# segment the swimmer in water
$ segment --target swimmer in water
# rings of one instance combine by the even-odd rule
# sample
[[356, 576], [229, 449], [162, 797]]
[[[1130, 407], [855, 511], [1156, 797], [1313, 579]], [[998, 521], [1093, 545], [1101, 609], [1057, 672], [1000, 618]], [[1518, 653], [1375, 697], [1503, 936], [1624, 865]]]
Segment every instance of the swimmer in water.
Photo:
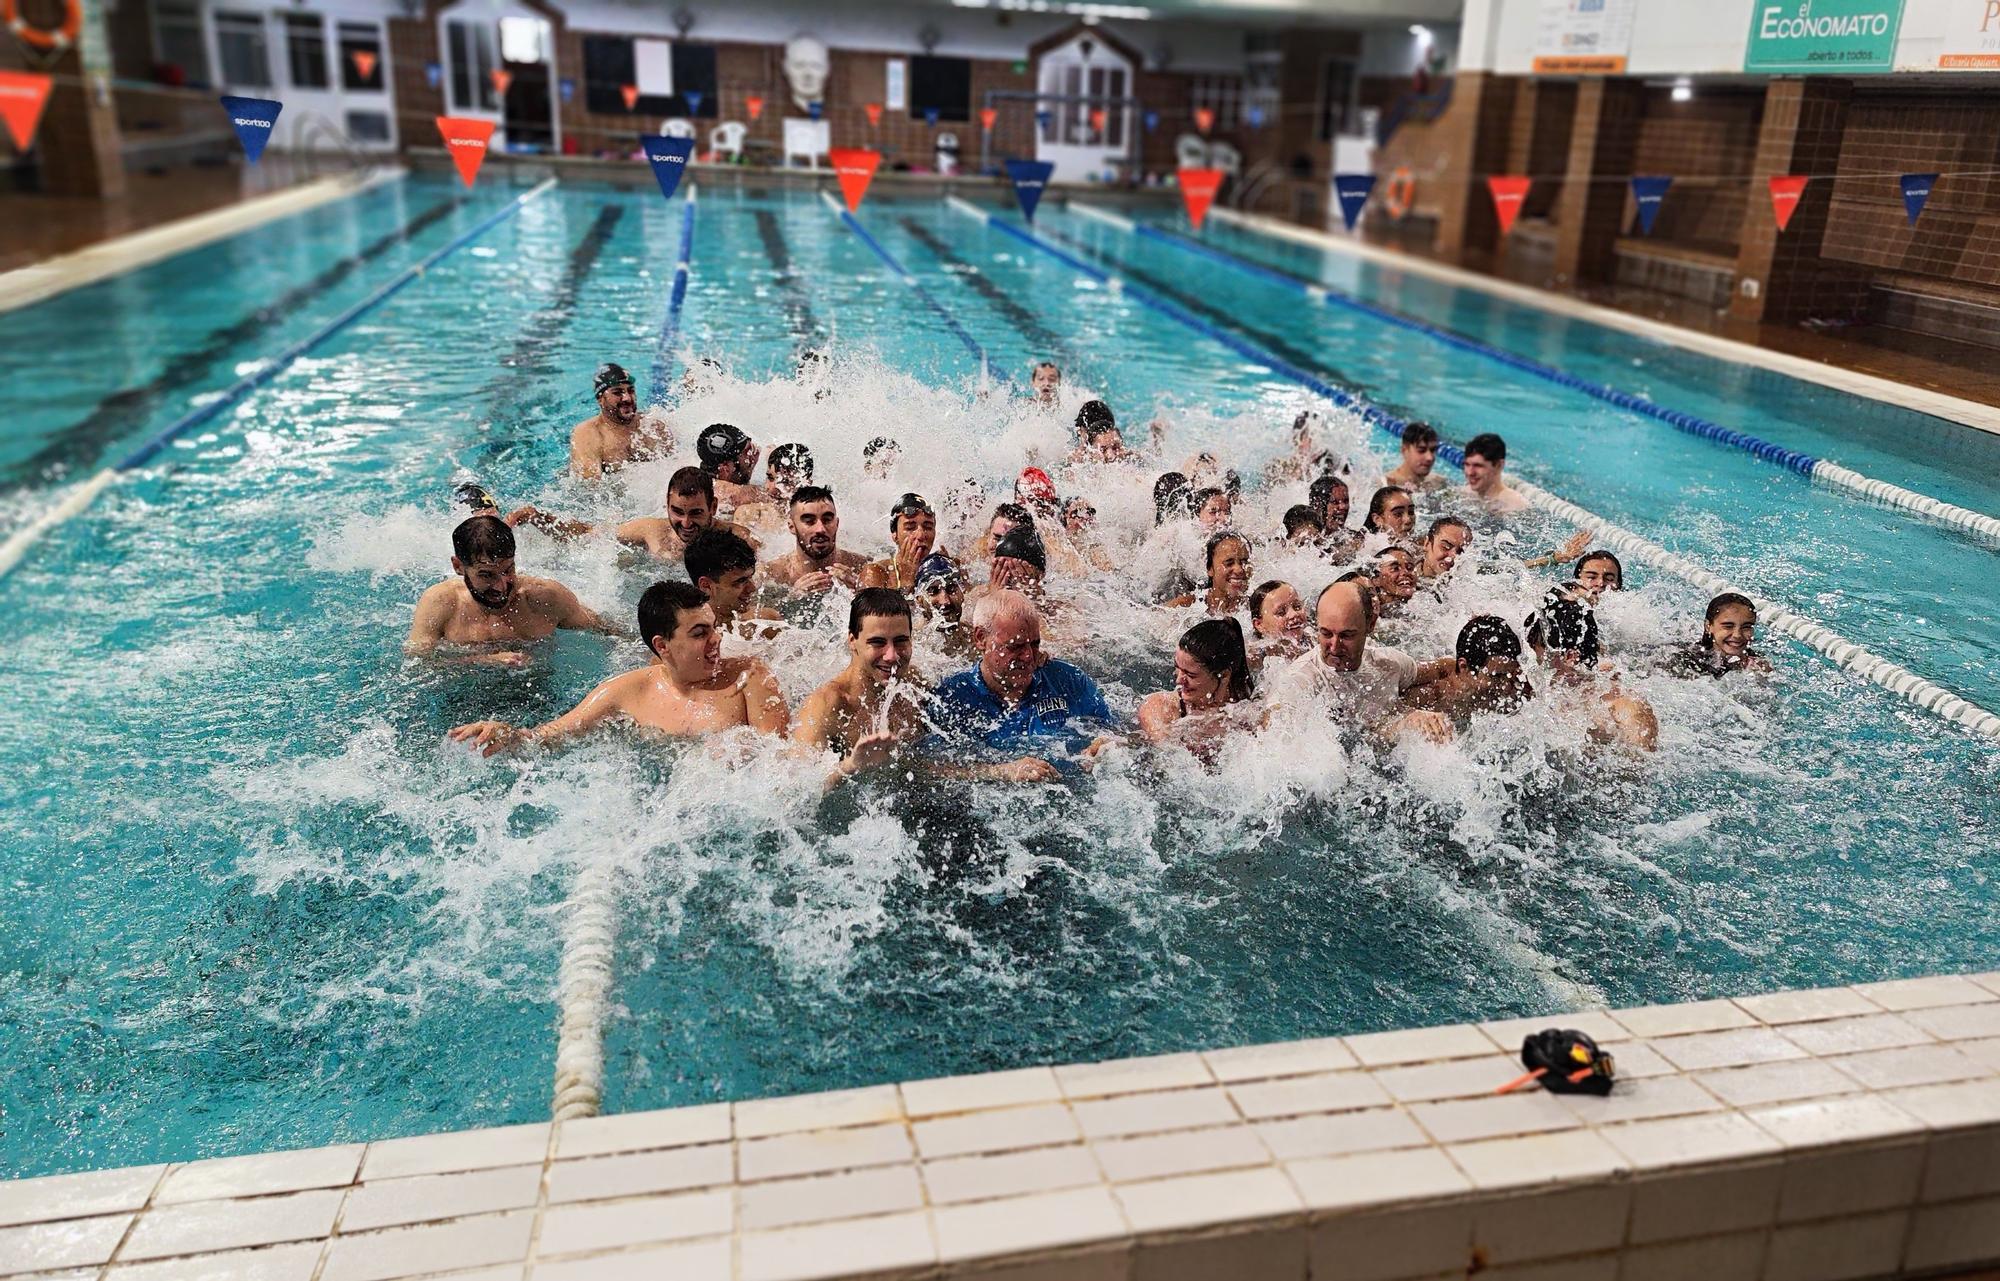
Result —
[[1209, 487], [1197, 491], [1191, 496], [1190, 504], [1196, 522], [1205, 538], [1228, 529], [1232, 520], [1233, 503], [1226, 491], [1219, 487]]
[[1366, 536], [1360, 531], [1350, 529], [1347, 524], [1351, 511], [1351, 494], [1342, 477], [1329, 473], [1315, 479], [1309, 489], [1308, 504], [1319, 517], [1322, 531], [1320, 546], [1324, 554], [1336, 564], [1350, 560], [1361, 548]]
[[1439, 713], [1459, 723], [1478, 712], [1509, 713], [1518, 710], [1535, 693], [1521, 666], [1522, 646], [1520, 638], [1504, 619], [1491, 615], [1479, 615], [1468, 621], [1457, 636], [1454, 670], [1441, 679], [1405, 693], [1405, 701], [1412, 707]]
[[1062, 374], [1060, 369], [1054, 362], [1045, 360], [1033, 366], [1030, 381], [1034, 400], [1042, 407], [1053, 409], [1059, 405]]
[[1103, 573], [1116, 572], [1116, 564], [1102, 544], [1097, 527], [1097, 510], [1089, 500], [1079, 496], [1073, 496], [1062, 502], [1060, 509], [1060, 522], [1070, 544], [1087, 565], [1088, 569]]
[[1482, 432], [1464, 446], [1464, 472], [1467, 480], [1466, 493], [1491, 515], [1508, 516], [1527, 510], [1530, 504], [1524, 496], [1506, 484], [1504, 473], [1507, 452], [1504, 440], [1496, 434]]
[[[668, 481], [664, 516], [642, 517], [622, 522], [612, 530], [619, 543], [645, 550], [656, 559], [672, 563], [681, 560], [690, 540], [709, 529], [725, 529], [757, 545], [747, 529], [717, 519], [713, 479], [696, 467], [682, 467]], [[528, 523], [559, 539], [582, 538], [603, 528], [525, 506], [508, 518], [513, 524]]]
[[1253, 668], [1261, 668], [1263, 663], [1289, 661], [1304, 653], [1309, 643], [1308, 632], [1310, 621], [1303, 598], [1292, 584], [1279, 580], [1269, 580], [1259, 585], [1250, 595], [1248, 605], [1253, 631], [1249, 652]]
[[571, 434], [569, 468], [573, 476], [592, 480], [635, 461], [672, 455], [674, 444], [671, 434], [663, 424], [643, 424], [638, 412], [633, 380], [619, 364], [607, 362], [599, 367], [592, 386], [599, 413], [575, 426]]
[[762, 496], [755, 501], [740, 502], [733, 512], [733, 519], [740, 525], [769, 534], [781, 533], [784, 522], [784, 513], [792, 495], [801, 487], [812, 482], [815, 470], [815, 460], [809, 448], [801, 443], [785, 443], [773, 448], [765, 464], [766, 484], [758, 491]]
[[739, 506], [771, 501], [773, 491], [751, 484], [762, 450], [740, 428], [724, 423], [715, 423], [705, 428], [697, 438], [696, 450], [700, 468], [714, 480], [720, 510], [727, 514]]
[[1585, 554], [1575, 565], [1574, 579], [1591, 605], [1596, 604], [1604, 592], [1623, 590], [1622, 564], [1617, 556], [1608, 550], [1598, 549]]
[[1405, 546], [1393, 544], [1378, 551], [1373, 559], [1371, 579], [1381, 616], [1396, 616], [1415, 595], [1417, 588], [1417, 559]]
[[1059, 502], [1058, 490], [1047, 472], [1037, 467], [1027, 467], [1019, 474], [1014, 489], [1014, 502], [1032, 511], [1036, 524], [1047, 524], [1055, 520]]
[[940, 646], [946, 654], [955, 657], [972, 657], [971, 631], [964, 618], [966, 596], [963, 572], [956, 562], [943, 553], [933, 553], [920, 564], [917, 575], [916, 603], [922, 614], [926, 628], [936, 636]]
[[721, 654], [721, 635], [705, 596], [689, 583], [655, 582], [637, 603], [639, 630], [653, 656], [649, 665], [602, 682], [570, 711], [545, 725], [525, 730], [494, 719], [452, 728], [448, 737], [487, 756], [529, 745], [554, 745], [620, 718], [646, 730], [673, 737], [699, 737], [746, 725], [759, 732], [785, 738], [790, 716], [779, 686], [761, 659], [724, 659]]
[[867, 559], [857, 553], [840, 549], [837, 544], [840, 522], [832, 490], [818, 486], [802, 486], [791, 495], [788, 510], [788, 525], [795, 539], [795, 550], [772, 561], [766, 566], [769, 580], [796, 593], [824, 593], [837, 582], [850, 588], [857, 587]]
[[1323, 424], [1322, 415], [1308, 408], [1297, 413], [1291, 427], [1291, 451], [1270, 462], [1265, 473], [1267, 486], [1274, 487], [1297, 483], [1324, 470], [1328, 452], [1318, 447], [1314, 430]]
[[1156, 481], [1153, 488], [1156, 527], [1165, 524], [1170, 517], [1184, 517], [1190, 514], [1189, 501], [1193, 491], [1187, 477], [1177, 470], [1162, 474]]
[[911, 685], [912, 617], [910, 604], [901, 592], [887, 588], [865, 588], [857, 593], [850, 607], [848, 626], [849, 663], [844, 671], [805, 699], [792, 740], [803, 748], [837, 755], [841, 759], [827, 781], [829, 786], [888, 762], [899, 748], [921, 739], [929, 728], [923, 714], [928, 692]]
[[1419, 580], [1427, 582], [1438, 580], [1449, 574], [1472, 539], [1470, 528], [1465, 522], [1454, 517], [1442, 517], [1435, 521], [1421, 542], [1422, 559], [1416, 570]]
[[901, 458], [902, 450], [900, 444], [892, 438], [878, 436], [870, 440], [863, 448], [863, 475], [870, 479], [888, 479], [894, 474]]
[[1095, 681], [1078, 668], [1043, 653], [1041, 617], [1033, 602], [1019, 592], [1000, 590], [985, 597], [973, 612], [973, 628], [978, 664], [941, 682], [931, 709], [941, 742], [976, 743], [998, 753], [1027, 753], [1000, 765], [943, 767], [942, 773], [1020, 782], [1056, 781], [1061, 773], [1049, 757], [1090, 759], [1107, 740], [1092, 735], [1115, 719]]
[[1410, 730], [1436, 742], [1448, 742], [1454, 734], [1450, 719], [1432, 710], [1407, 709], [1400, 700], [1408, 692], [1444, 678], [1454, 670], [1453, 659], [1420, 662], [1397, 648], [1369, 643], [1377, 620], [1373, 592], [1364, 581], [1334, 582], [1321, 591], [1312, 611], [1315, 626], [1313, 647], [1278, 671], [1270, 687], [1274, 711], [1293, 705], [1310, 706], [1389, 741]]
[[404, 652], [412, 656], [432, 656], [443, 645], [481, 648], [457, 657], [458, 662], [511, 667], [526, 665], [529, 656], [516, 647], [545, 639], [559, 629], [586, 630], [615, 634], [619, 630], [580, 602], [571, 590], [553, 579], [517, 575], [515, 567], [516, 541], [513, 529], [495, 515], [470, 516], [453, 530], [451, 567], [458, 576], [426, 589], [417, 604]]
[[[1223, 530], [1210, 537], [1205, 548], [1208, 583], [1205, 595], [1201, 598], [1209, 615], [1216, 618], [1232, 616], [1244, 607], [1249, 594], [1252, 570], [1250, 548], [1247, 540], [1233, 531]], [[1196, 603], [1196, 597], [1188, 594], [1167, 603], [1172, 607], [1186, 607]]]
[[1285, 542], [1291, 546], [1316, 545], [1324, 533], [1318, 516], [1308, 504], [1297, 504], [1287, 509], [1283, 518]]
[[1030, 524], [1017, 526], [995, 544], [989, 564], [989, 581], [969, 594], [968, 603], [976, 611], [978, 602], [988, 595], [1011, 590], [1025, 596], [1042, 608], [1047, 564], [1046, 548], [1035, 527]]
[[934, 551], [937, 535], [937, 521], [935, 513], [928, 503], [917, 493], [905, 493], [890, 511], [889, 531], [896, 548], [895, 555], [866, 564], [859, 579], [864, 588], [884, 587], [907, 590], [915, 586], [919, 566]]
[[1732, 592], [1715, 596], [1706, 607], [1703, 635], [1695, 643], [1681, 652], [1667, 667], [1673, 674], [1690, 677], [1721, 677], [1735, 671], [1769, 672], [1771, 663], [1753, 648], [1757, 618], [1756, 606], [1748, 597]]
[[1407, 542], [1414, 533], [1417, 521], [1414, 498], [1410, 491], [1400, 486], [1388, 485], [1378, 489], [1371, 498], [1363, 528], [1367, 532], [1381, 534], [1396, 542]]
[[1438, 432], [1426, 422], [1411, 422], [1405, 426], [1401, 438], [1399, 465], [1385, 476], [1385, 484], [1403, 488], [1413, 493], [1433, 493], [1448, 488], [1448, 482], [1442, 477], [1433, 474], [1440, 443]]
[[1034, 527], [1035, 519], [1033, 513], [1020, 503], [1011, 502], [999, 505], [995, 510], [984, 533], [967, 549], [964, 559], [969, 563], [983, 562], [991, 558], [994, 546], [1011, 531], [1020, 526]]
[[1249, 702], [1254, 690], [1241, 624], [1233, 618], [1210, 618], [1191, 627], [1181, 636], [1175, 653], [1175, 690], [1152, 694], [1142, 701], [1138, 714], [1139, 729], [1149, 743], [1176, 741], [1209, 764], [1233, 723], [1226, 709]]
[[750, 542], [728, 528], [712, 528], [695, 535], [688, 543], [683, 562], [690, 582], [707, 596], [719, 629], [726, 633], [770, 637], [777, 629], [754, 624], [781, 621], [781, 614], [756, 603], [756, 550]]
[[[1589, 718], [1591, 737], [1603, 743], [1622, 743], [1648, 752], [1657, 749], [1658, 719], [1652, 707], [1643, 700], [1621, 692], [1617, 673], [1606, 665], [1600, 669], [1600, 642], [1595, 618], [1578, 583], [1550, 589], [1541, 607], [1526, 622], [1526, 642], [1548, 674], [1551, 691], [1569, 707]], [[1598, 694], [1595, 687], [1601, 672], [1609, 675], [1609, 691]]]

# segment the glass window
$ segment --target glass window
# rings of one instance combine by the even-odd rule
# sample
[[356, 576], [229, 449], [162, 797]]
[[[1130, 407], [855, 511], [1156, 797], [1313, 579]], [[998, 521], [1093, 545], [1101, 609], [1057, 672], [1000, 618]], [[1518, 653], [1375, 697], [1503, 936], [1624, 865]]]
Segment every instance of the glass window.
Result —
[[545, 25], [540, 19], [504, 17], [499, 20], [501, 53], [503, 61], [517, 63], [532, 63], [545, 61]]
[[1346, 133], [1356, 86], [1356, 68], [1354, 62], [1344, 59], [1330, 59], [1326, 64], [1322, 88], [1322, 97], [1318, 135], [1319, 141], [1330, 141]]
[[215, 14], [216, 41], [223, 83], [232, 88], [269, 88], [273, 86], [270, 69], [263, 16], [258, 13], [218, 10]]
[[382, 91], [385, 83], [380, 29], [375, 23], [344, 21], [339, 24], [339, 52], [342, 88], [352, 91]]
[[350, 111], [345, 113], [347, 132], [352, 141], [388, 143], [391, 139], [388, 115], [380, 112], [366, 111]]
[[491, 73], [496, 67], [493, 28], [488, 24], [451, 20], [446, 23], [447, 33], [448, 81], [452, 110], [473, 110], [496, 113], [500, 110], [500, 103], [493, 87]]
[[327, 89], [330, 85], [325, 17], [318, 14], [287, 11], [279, 15], [284, 25], [289, 79], [292, 87], [302, 89]]
[[199, 6], [192, 0], [156, 0], [153, 11], [156, 61], [180, 69], [187, 83], [204, 86], [210, 79], [208, 54], [203, 34]]

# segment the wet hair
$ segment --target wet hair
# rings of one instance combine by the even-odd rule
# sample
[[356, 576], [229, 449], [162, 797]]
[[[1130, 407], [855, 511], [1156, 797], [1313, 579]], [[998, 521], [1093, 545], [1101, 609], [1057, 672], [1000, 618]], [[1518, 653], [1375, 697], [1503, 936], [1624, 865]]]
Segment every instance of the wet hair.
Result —
[[1179, 639], [1178, 648], [1191, 656], [1213, 675], [1220, 677], [1228, 673], [1228, 702], [1248, 700], [1253, 695], [1242, 625], [1234, 618], [1204, 620], [1189, 628]]
[[1233, 530], [1225, 529], [1214, 534], [1207, 540], [1203, 562], [1209, 574], [1209, 586], [1214, 586], [1214, 563], [1216, 554], [1223, 545], [1231, 541], [1242, 543], [1247, 554], [1250, 549], [1249, 539]]
[[793, 507], [816, 502], [835, 503], [833, 491], [828, 487], [808, 484], [800, 486], [791, 496], [788, 506]]
[[862, 455], [865, 460], [872, 460], [879, 454], [886, 450], [895, 453], [900, 453], [900, 445], [894, 439], [883, 436], [874, 437], [863, 446]]
[[1388, 502], [1398, 494], [1412, 498], [1410, 491], [1400, 486], [1384, 486], [1377, 489], [1372, 495], [1364, 522], [1363, 529], [1370, 532], [1385, 532], [1379, 522]]
[[1342, 478], [1329, 472], [1321, 475], [1310, 484], [1307, 501], [1315, 513], [1323, 513], [1335, 492], [1346, 494], [1349, 488]]
[[1319, 514], [1310, 505], [1298, 504], [1287, 509], [1283, 518], [1284, 531], [1288, 539], [1293, 536], [1301, 529], [1309, 528], [1317, 532], [1323, 532], [1322, 522]]
[[754, 569], [757, 562], [755, 549], [744, 539], [728, 529], [712, 528], [697, 534], [685, 548], [683, 561], [691, 583], [697, 584], [705, 578], [716, 582], [729, 573]]
[[1435, 429], [1427, 423], [1419, 421], [1413, 421], [1406, 424], [1401, 434], [1401, 444], [1405, 446], [1423, 447], [1439, 444], [1440, 436]]
[[1170, 471], [1160, 476], [1154, 483], [1153, 492], [1156, 525], [1163, 523], [1171, 513], [1186, 514], [1190, 483], [1185, 475], [1176, 471]]
[[1240, 475], [1234, 468], [1223, 470], [1221, 487], [1234, 503], [1239, 497], [1242, 489], [1242, 481]]
[[1295, 441], [1308, 435], [1318, 416], [1314, 410], [1306, 409], [1298, 412], [1293, 421], [1291, 430]]
[[637, 618], [640, 636], [649, 649], [653, 649], [654, 637], [671, 640], [678, 628], [681, 613], [700, 608], [708, 602], [708, 596], [691, 584], [672, 581], [658, 581], [647, 588], [640, 598], [637, 607]]
[[1512, 658], [1518, 660], [1522, 653], [1522, 644], [1518, 635], [1504, 619], [1494, 615], [1478, 615], [1469, 620], [1458, 634], [1455, 650], [1456, 658], [1469, 671], [1481, 670], [1493, 658]]
[[1372, 557], [1373, 560], [1380, 561], [1392, 554], [1398, 554], [1415, 559], [1414, 553], [1408, 545], [1398, 542], [1392, 542], [1377, 550]]
[[1060, 377], [1061, 371], [1060, 366], [1051, 360], [1043, 360], [1036, 363], [1033, 367], [1031, 372], [1037, 372], [1043, 368], [1047, 368], [1055, 370]]
[[666, 488], [668, 496], [692, 497], [699, 496], [707, 500], [712, 508], [715, 504], [714, 478], [707, 472], [698, 467], [684, 466], [673, 473]]
[[1733, 592], [1725, 592], [1714, 597], [1707, 605], [1704, 617], [1704, 627], [1698, 643], [1701, 648], [1707, 650], [1713, 650], [1713, 641], [1707, 630], [1707, 625], [1712, 624], [1723, 610], [1732, 607], [1742, 607], [1750, 610], [1754, 618], [1757, 612], [1755, 604], [1746, 596]]
[[1188, 512], [1197, 515], [1215, 497], [1226, 497], [1225, 491], [1218, 487], [1211, 486], [1194, 491], [1189, 498]]
[[1538, 649], [1550, 648], [1576, 652], [1584, 665], [1595, 666], [1600, 654], [1599, 634], [1593, 610], [1570, 594], [1578, 585], [1566, 584], [1549, 591], [1541, 607], [1526, 620], [1527, 641], [1530, 647]]
[[815, 461], [809, 448], [805, 444], [795, 442], [782, 444], [773, 448], [766, 462], [767, 477], [782, 472], [798, 477], [805, 482], [810, 482], [814, 474]]
[[477, 561], [495, 561], [513, 558], [516, 554], [516, 541], [513, 529], [497, 516], [483, 514], [467, 518], [454, 528], [452, 538], [454, 556], [467, 565]]
[[989, 530], [994, 519], [1005, 518], [1011, 521], [1017, 526], [1025, 526], [1031, 528], [1035, 527], [1035, 519], [1032, 511], [1025, 505], [1008, 501], [997, 506], [988, 523]]
[[1248, 599], [1248, 612], [1253, 622], [1261, 617], [1262, 606], [1267, 598], [1278, 589], [1290, 585], [1283, 580], [1268, 580], [1254, 588]]
[[1609, 550], [1597, 549], [1587, 553], [1576, 563], [1574, 574], [1580, 577], [1586, 565], [1597, 560], [1608, 560], [1612, 566], [1615, 574], [1614, 590], [1623, 590], [1623, 578], [1622, 563], [1616, 555]]
[[1499, 435], [1492, 433], [1482, 433], [1473, 437], [1463, 448], [1464, 454], [1469, 456], [1476, 455], [1494, 464], [1503, 464], [1507, 456], [1505, 441]]
[[1450, 515], [1436, 519], [1421, 540], [1428, 545], [1444, 529], [1454, 527], [1464, 530], [1470, 535], [1470, 526], [1462, 519]]
[[859, 636], [863, 620], [872, 617], [901, 617], [908, 623], [912, 618], [911, 605], [902, 592], [894, 588], [875, 587], [861, 589], [851, 602], [848, 624], [849, 637]]
[[1087, 438], [1098, 431], [1106, 429], [1116, 430], [1115, 415], [1106, 402], [1099, 400], [1089, 400], [1081, 406], [1074, 420], [1077, 433], [1080, 437]]
[[907, 492], [901, 496], [891, 510], [889, 518], [889, 531], [892, 537], [897, 533], [900, 519], [907, 515], [928, 514], [935, 517], [935, 512], [921, 496], [913, 492]]

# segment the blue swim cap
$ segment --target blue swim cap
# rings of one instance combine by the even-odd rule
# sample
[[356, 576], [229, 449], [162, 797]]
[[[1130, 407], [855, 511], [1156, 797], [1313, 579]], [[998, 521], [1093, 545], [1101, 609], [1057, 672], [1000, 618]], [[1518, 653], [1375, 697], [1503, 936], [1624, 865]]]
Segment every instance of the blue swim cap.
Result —
[[916, 588], [923, 591], [930, 583], [939, 580], [962, 581], [963, 575], [959, 566], [946, 553], [934, 552], [920, 562], [915, 577]]

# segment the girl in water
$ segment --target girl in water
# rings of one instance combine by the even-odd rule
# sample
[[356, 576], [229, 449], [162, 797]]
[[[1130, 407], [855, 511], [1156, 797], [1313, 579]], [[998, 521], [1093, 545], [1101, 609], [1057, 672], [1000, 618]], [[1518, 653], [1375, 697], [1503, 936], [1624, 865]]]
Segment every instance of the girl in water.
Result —
[[1680, 653], [1668, 666], [1674, 674], [1689, 677], [1720, 677], [1737, 670], [1768, 672], [1772, 664], [1753, 649], [1757, 619], [1756, 607], [1747, 597], [1733, 592], [1717, 595], [1706, 607], [1703, 633], [1699, 640]]
[[1371, 499], [1363, 527], [1366, 532], [1384, 534], [1393, 542], [1406, 542], [1414, 532], [1417, 521], [1415, 503], [1410, 491], [1399, 486], [1383, 486], [1376, 491]]
[[[1250, 549], [1245, 537], [1231, 531], [1223, 530], [1212, 535], [1206, 545], [1204, 558], [1208, 575], [1208, 588], [1203, 601], [1211, 617], [1220, 618], [1233, 616], [1244, 608], [1248, 596], [1251, 572]], [[1171, 607], [1184, 607], [1194, 604], [1197, 598], [1190, 593], [1168, 602]]]
[[1595, 604], [1605, 591], [1621, 591], [1623, 587], [1622, 564], [1617, 556], [1608, 550], [1599, 549], [1587, 553], [1575, 565], [1574, 580], [1591, 604]]
[[[1543, 604], [1526, 622], [1527, 643], [1549, 675], [1549, 685], [1559, 707], [1588, 719], [1592, 738], [1605, 743], [1620, 743], [1647, 751], [1657, 750], [1658, 722], [1653, 708], [1642, 699], [1624, 694], [1609, 663], [1600, 668], [1600, 642], [1596, 619], [1583, 589], [1574, 582], [1549, 590]], [[1607, 688], [1598, 692], [1600, 677], [1608, 674]]]
[[1138, 715], [1139, 728], [1148, 742], [1177, 741], [1204, 761], [1210, 761], [1230, 727], [1227, 711], [1232, 705], [1251, 701], [1252, 685], [1241, 625], [1233, 618], [1208, 619], [1189, 628], [1180, 639], [1175, 658], [1175, 690], [1149, 695], [1141, 704]]
[[1295, 586], [1281, 580], [1270, 580], [1258, 586], [1250, 595], [1248, 605], [1254, 635], [1250, 643], [1249, 657], [1253, 668], [1260, 668], [1265, 661], [1286, 662], [1305, 652], [1308, 645], [1308, 611]]

